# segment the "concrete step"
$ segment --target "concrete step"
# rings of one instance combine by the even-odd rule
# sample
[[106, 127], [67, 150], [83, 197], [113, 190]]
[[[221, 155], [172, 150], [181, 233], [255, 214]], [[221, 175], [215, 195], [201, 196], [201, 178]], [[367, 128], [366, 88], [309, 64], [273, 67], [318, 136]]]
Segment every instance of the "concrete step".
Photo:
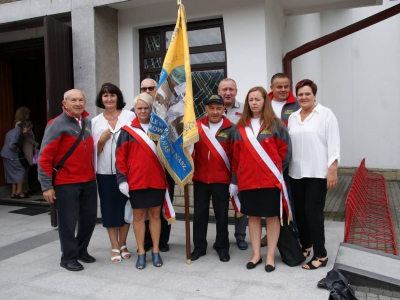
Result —
[[352, 285], [362, 286], [400, 292], [400, 257], [394, 255], [381, 252], [346, 243], [341, 243], [339, 248], [334, 267], [339, 269], [346, 277]]

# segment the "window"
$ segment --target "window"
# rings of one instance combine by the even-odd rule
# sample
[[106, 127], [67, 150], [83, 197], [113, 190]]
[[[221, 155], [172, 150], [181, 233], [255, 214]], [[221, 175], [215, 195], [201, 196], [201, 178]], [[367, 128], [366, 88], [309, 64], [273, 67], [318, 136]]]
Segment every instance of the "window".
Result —
[[[196, 117], [199, 118], [205, 114], [204, 107], [204, 101], [212, 94], [217, 94], [218, 84], [222, 79], [226, 77], [226, 52], [222, 18], [221, 19], [187, 23], [193, 87]], [[139, 30], [140, 54], [140, 63], [141, 81], [145, 78], [154, 78], [158, 83], [164, 57], [169, 46], [171, 36], [175, 25], [158, 27]]]

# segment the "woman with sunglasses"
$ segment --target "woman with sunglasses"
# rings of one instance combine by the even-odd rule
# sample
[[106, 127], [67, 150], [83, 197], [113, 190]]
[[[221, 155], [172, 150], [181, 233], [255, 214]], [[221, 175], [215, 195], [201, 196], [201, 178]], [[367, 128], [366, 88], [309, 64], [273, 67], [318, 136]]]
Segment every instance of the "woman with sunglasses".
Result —
[[97, 175], [98, 190], [99, 194], [103, 225], [107, 230], [111, 245], [111, 260], [114, 264], [121, 262], [122, 258], [126, 259], [131, 258], [126, 246], [126, 240], [130, 225], [124, 221], [125, 205], [128, 199], [125, 195], [121, 194], [119, 190], [116, 177], [115, 156], [116, 143], [122, 126], [130, 124], [135, 117], [135, 113], [123, 109], [126, 104], [124, 101], [122, 93], [118, 87], [110, 83], [106, 83], [102, 85], [96, 99], [96, 106], [104, 109], [104, 112], [92, 119], [92, 132], [94, 140], [94, 165]]

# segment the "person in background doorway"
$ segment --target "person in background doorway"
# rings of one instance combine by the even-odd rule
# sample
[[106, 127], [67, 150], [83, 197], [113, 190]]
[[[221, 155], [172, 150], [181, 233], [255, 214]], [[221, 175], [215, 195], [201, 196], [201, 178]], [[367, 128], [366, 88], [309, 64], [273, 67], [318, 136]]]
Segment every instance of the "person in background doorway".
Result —
[[20, 158], [24, 156], [23, 149], [24, 135], [32, 129], [32, 123], [26, 120], [21, 122], [13, 129], [7, 132], [5, 139], [4, 145], [1, 151], [1, 157], [3, 158], [3, 162], [5, 178], [5, 182], [12, 184], [11, 199], [24, 199], [29, 197], [22, 189], [23, 183], [26, 177], [26, 169], [21, 163]]
[[[35, 141], [35, 136], [32, 130], [30, 130], [23, 134], [23, 142], [22, 149], [27, 160], [31, 168], [33, 164], [33, 156], [37, 148], [39, 147], [39, 143]], [[24, 106], [18, 108], [15, 114], [15, 128], [22, 122], [30, 119], [30, 109]], [[23, 192], [28, 195], [32, 195], [36, 192], [29, 182], [29, 174], [30, 168], [28, 168], [25, 173], [25, 177], [22, 188]]]

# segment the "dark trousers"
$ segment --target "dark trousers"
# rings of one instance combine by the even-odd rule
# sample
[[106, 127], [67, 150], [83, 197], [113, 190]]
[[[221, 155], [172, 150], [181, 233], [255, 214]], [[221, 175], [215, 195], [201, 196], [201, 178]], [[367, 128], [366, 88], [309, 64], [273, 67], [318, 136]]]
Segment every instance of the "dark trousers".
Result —
[[[169, 241], [170, 233], [171, 229], [171, 225], [169, 225], [167, 221], [163, 216], [162, 209], [161, 211], [161, 224], [160, 243], [168, 243]], [[172, 203], [173, 203], [174, 193], [175, 183], [173, 179], [168, 172], [167, 170], [166, 172], [166, 176], [169, 186], [169, 195]], [[151, 232], [150, 234], [149, 226], [149, 222], [148, 220], [144, 222], [146, 227], [145, 234], [145, 240], [144, 244], [148, 245], [152, 245]]]
[[324, 221], [324, 209], [327, 191], [326, 183], [327, 184], [326, 179], [314, 178], [308, 178], [296, 179], [290, 178], [292, 194], [294, 199], [296, 215], [296, 219], [298, 227], [300, 240], [303, 249], [313, 247], [314, 256], [323, 258], [327, 256], [327, 252], [325, 248]]
[[[84, 183], [70, 184], [55, 186], [55, 192], [58, 210], [58, 227], [62, 253], [61, 262], [66, 263], [77, 261], [79, 254], [86, 254], [89, 243], [96, 223], [97, 213], [97, 189], [96, 180]], [[78, 222], [78, 229], [76, 237], [75, 235], [75, 229]]]
[[245, 239], [246, 235], [247, 217], [247, 215], [242, 215], [241, 217], [237, 217], [235, 212], [234, 217], [235, 227], [235, 231], [234, 235], [236, 239]]
[[219, 253], [225, 253], [229, 252], [228, 224], [229, 194], [229, 184], [222, 184], [218, 183], [208, 184], [200, 182], [194, 182], [194, 206], [193, 229], [193, 240], [195, 248], [194, 251], [201, 253], [206, 253], [207, 247], [207, 238], [206, 240], [208, 226], [210, 199], [212, 196], [212, 201], [216, 223], [216, 236], [214, 246], [215, 250]]

